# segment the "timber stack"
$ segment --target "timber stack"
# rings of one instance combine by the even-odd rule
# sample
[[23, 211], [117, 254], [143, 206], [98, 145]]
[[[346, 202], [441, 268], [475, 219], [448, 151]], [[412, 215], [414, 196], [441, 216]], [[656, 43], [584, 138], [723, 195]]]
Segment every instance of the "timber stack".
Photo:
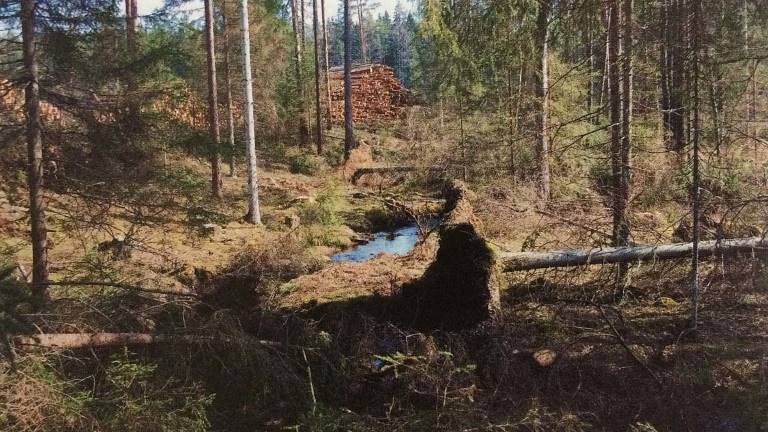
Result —
[[[353, 66], [351, 74], [352, 82], [353, 122], [368, 123], [399, 118], [403, 113], [405, 107], [412, 103], [413, 99], [411, 92], [395, 77], [394, 70], [388, 66], [381, 64], [365, 64]], [[344, 114], [344, 102], [343, 67], [332, 67], [330, 71], [331, 99], [331, 112], [333, 123], [343, 124]]]

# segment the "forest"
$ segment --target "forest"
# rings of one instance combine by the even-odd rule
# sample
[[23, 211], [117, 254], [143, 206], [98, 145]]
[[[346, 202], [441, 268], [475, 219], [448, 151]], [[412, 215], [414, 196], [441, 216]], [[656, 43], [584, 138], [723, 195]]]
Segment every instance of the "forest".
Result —
[[0, 430], [19, 432], [118, 431], [522, 431], [715, 432], [768, 431], [768, 2], [757, 0], [339, 0], [0, 0]]

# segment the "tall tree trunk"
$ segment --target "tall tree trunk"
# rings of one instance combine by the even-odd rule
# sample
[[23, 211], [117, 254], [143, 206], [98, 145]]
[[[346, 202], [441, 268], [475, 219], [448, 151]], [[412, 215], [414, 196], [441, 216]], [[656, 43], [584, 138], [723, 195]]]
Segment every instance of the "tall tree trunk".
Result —
[[[708, 87], [709, 93], [709, 102], [713, 126], [713, 130], [716, 156], [720, 159], [721, 153], [722, 142], [721, 119], [721, 115], [719, 107], [719, 95], [717, 82], [720, 79], [719, 72], [712, 73], [712, 82], [711, 80]], [[718, 66], [713, 65], [714, 69]]]
[[539, 5], [536, 40], [538, 47], [539, 66], [535, 75], [536, 109], [536, 155], [538, 167], [538, 198], [544, 201], [548, 200], [550, 196], [549, 146], [548, 139], [548, 59], [549, 25], [549, 17], [551, 5], [551, 0], [542, 0]]
[[[462, 102], [463, 98], [463, 95], [459, 95], [457, 98], [459, 121], [460, 135], [459, 139], [461, 157], [462, 179], [464, 182], [468, 181], [468, 154], [466, 145], [464, 123], [464, 107]], [[460, 71], [459, 76], [464, 76]]]
[[230, 65], [229, 52], [230, 48], [229, 39], [228, 16], [228, 12], [226, 7], [227, 1], [223, 0], [221, 10], [223, 22], [223, 31], [222, 29], [224, 57], [223, 60], [225, 92], [225, 103], [227, 115], [228, 143], [230, 147], [229, 168], [231, 177], [236, 177], [235, 160], [235, 132], [234, 115], [232, 103], [232, 98], [230, 74]]
[[357, 4], [358, 23], [359, 21], [358, 30], [360, 40], [360, 44], [361, 54], [360, 62], [364, 64], [368, 62], [367, 42], [366, 41], [364, 25], [363, 0], [357, 0], [356, 6]]
[[214, 28], [213, 21], [214, 21], [212, 0], [204, 0], [205, 12], [205, 21], [207, 64], [208, 94], [208, 115], [209, 131], [212, 147], [210, 150], [211, 154], [212, 176], [212, 189], [213, 195], [217, 198], [222, 198], [222, 186], [220, 152], [219, 154], [220, 130], [218, 120], [218, 104], [217, 85]]
[[329, 71], [329, 56], [325, 12], [325, 0], [321, 0], [321, 13], [322, 23], [324, 63], [325, 82], [326, 92], [326, 130], [332, 130], [332, 125], [331, 98], [330, 72]]
[[[138, 25], [137, 0], [125, 0], [126, 32], [126, 43], [129, 59], [135, 62], [138, 50], [137, 39]], [[126, 121], [129, 130], [134, 130], [138, 125], [139, 106], [137, 96], [138, 84], [133, 72], [129, 72], [126, 77], [128, 93], [127, 102], [127, 113], [128, 117]]]
[[592, 113], [594, 102], [594, 80], [595, 60], [593, 36], [592, 25], [592, 19], [590, 16], [588, 19], [586, 34], [587, 55], [588, 59], [589, 71], [587, 86], [587, 95], [586, 100], [588, 113]]
[[261, 224], [261, 216], [258, 192], [257, 165], [255, 143], [255, 133], [253, 103], [253, 90], [250, 51], [250, 42], [248, 8], [248, 0], [241, 0], [240, 5], [241, 42], [242, 52], [242, 62], [244, 89], [244, 114], [246, 130], [247, 161], [249, 197], [249, 204], [246, 219], [249, 223], [256, 224]]
[[312, 0], [313, 14], [313, 27], [314, 49], [315, 83], [315, 141], [318, 154], [322, 154], [323, 146], [323, 141], [321, 120], [320, 87], [320, 54], [319, 37], [320, 39], [319, 24], [318, 9], [317, 0]]
[[300, 40], [301, 48], [302, 52], [305, 52], [306, 31], [306, 27], [305, 14], [306, 8], [304, 0], [299, 0], [300, 2], [299, 24], [300, 36]]
[[31, 226], [31, 237], [33, 257], [32, 280], [32, 294], [40, 303], [44, 302], [47, 296], [48, 271], [47, 264], [47, 239], [46, 222], [43, 199], [43, 164], [39, 91], [39, 77], [35, 41], [35, 0], [21, 0], [21, 15], [23, 59], [26, 76], [25, 98], [26, 134], [28, 156], [27, 177], [29, 193], [29, 203]]
[[669, 4], [669, 0], [662, 0], [660, 11], [660, 19], [662, 27], [662, 36], [660, 46], [660, 65], [661, 93], [660, 106], [661, 110], [663, 139], [665, 143], [668, 136], [667, 132], [671, 130], [670, 79], [671, 72], [670, 67], [671, 63], [670, 58], [670, 45], [671, 39], [670, 35]]
[[621, 198], [622, 158], [622, 102], [619, 59], [620, 52], [619, 29], [620, 24], [618, 0], [609, 0], [606, 4], [609, 17], [609, 39], [607, 60], [608, 64], [610, 127], [611, 144], [610, 148], [612, 183], [613, 242], [615, 247], [621, 245], [621, 228], [624, 218], [625, 204]]
[[308, 134], [306, 107], [305, 88], [303, 77], [303, 60], [302, 62], [303, 46], [302, 38], [299, 21], [304, 18], [297, 9], [297, 0], [290, 0], [292, 15], [292, 23], [295, 40], [295, 75], [299, 102], [299, 141], [301, 146], [306, 145]]
[[515, 130], [517, 134], [521, 129], [523, 121], [523, 110], [524, 90], [526, 86], [526, 80], [528, 64], [522, 49], [519, 49], [519, 60], [520, 64], [519, 68], [517, 88], [517, 98], [515, 104]]
[[352, 106], [352, 96], [351, 63], [351, 28], [350, 19], [349, 0], [343, 0], [344, 8], [344, 124], [345, 128], [344, 157], [345, 161], [349, 159], [350, 151], [355, 147], [353, 129]]
[[515, 123], [513, 83], [513, 69], [511, 64], [507, 64], [507, 121], [509, 136], [509, 149], [510, 155], [509, 170], [512, 181], [514, 184], [516, 177], [516, 153], [515, 142], [516, 136]]
[[[633, 19], [633, 0], [623, 0], [622, 6], [623, 18], [623, 55], [621, 103], [621, 144], [619, 149], [619, 166], [618, 179], [614, 202], [614, 246], [629, 246], [630, 228], [627, 216], [627, 210], [630, 192], [631, 158], [631, 147], [633, 80], [633, 37], [632, 33]], [[627, 263], [620, 263], [617, 268], [617, 292], [619, 301], [623, 298], [626, 279], [626, 274], [628, 267]]]
[[601, 115], [603, 111], [603, 107], [608, 96], [610, 84], [609, 81], [609, 60], [608, 58], [610, 39], [609, 31], [611, 23], [611, 18], [607, 7], [603, 7], [602, 16], [603, 24], [605, 29], [604, 36], [604, 41], [602, 61], [602, 71], [601, 75], [602, 77], [600, 86], [599, 101], [600, 110], [598, 110], [595, 120], [597, 124], [599, 124]]
[[128, 51], [132, 56], [135, 55], [137, 48], [136, 38], [137, 32], [137, 0], [125, 0], [126, 28], [126, 38]]
[[687, 116], [686, 110], [683, 104], [683, 96], [685, 85], [685, 68], [683, 50], [685, 43], [685, 36], [682, 34], [685, 29], [684, 20], [685, 16], [684, 11], [684, 4], [683, 0], [672, 0], [674, 13], [669, 18], [671, 22], [671, 56], [669, 56], [670, 65], [669, 69], [670, 75], [670, 84], [669, 88], [670, 98], [670, 123], [673, 141], [673, 149], [681, 155], [685, 148], [686, 137], [685, 130], [685, 119]]
[[[746, 73], [748, 77], [749, 93], [749, 101], [747, 104], [747, 119], [746, 132], [748, 140], [753, 143], [755, 160], [757, 160], [758, 142], [755, 133], [756, 99], [757, 90], [756, 81], [756, 76], [758, 64], [758, 60], [754, 60], [754, 63], [750, 61], [746, 61]], [[745, 55], [749, 57], [750, 53], [749, 9], [748, 0], [743, 0], [741, 7], [742, 30], [743, 50]]]
[[691, 27], [693, 51], [692, 60], [692, 91], [693, 115], [691, 128], [692, 132], [692, 214], [693, 221], [692, 238], [691, 294], [692, 298], [691, 327], [695, 332], [698, 322], [699, 284], [699, 249], [700, 227], [700, 170], [699, 166], [700, 106], [699, 87], [700, 63], [699, 58], [701, 46], [700, 22], [701, 16], [701, 0], [692, 0]]
[[754, 150], [755, 160], [758, 158], [758, 148], [759, 140], [757, 136], [756, 114], [757, 110], [757, 77], [759, 61], [754, 59], [750, 80], [750, 96], [749, 109], [747, 133], [751, 138]]

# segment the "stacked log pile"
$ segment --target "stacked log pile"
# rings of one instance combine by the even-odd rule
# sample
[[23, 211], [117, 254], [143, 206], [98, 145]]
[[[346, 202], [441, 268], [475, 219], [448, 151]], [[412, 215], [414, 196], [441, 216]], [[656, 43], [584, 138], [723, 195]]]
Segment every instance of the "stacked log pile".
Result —
[[[382, 64], [355, 65], [352, 69], [352, 82], [353, 122], [367, 123], [398, 118], [403, 114], [404, 108], [413, 100], [410, 91], [404, 87], [396, 77], [392, 68]], [[331, 112], [333, 123], [343, 124], [344, 114], [344, 100], [343, 67], [335, 67], [330, 69], [331, 101]]]
[[[23, 87], [14, 87], [11, 81], [0, 79], [0, 112], [11, 115], [14, 120], [22, 121], [24, 118], [24, 107], [25, 99]], [[60, 109], [43, 100], [40, 104], [40, 108], [42, 120], [47, 123], [53, 123], [61, 125], [63, 121], [63, 114]]]

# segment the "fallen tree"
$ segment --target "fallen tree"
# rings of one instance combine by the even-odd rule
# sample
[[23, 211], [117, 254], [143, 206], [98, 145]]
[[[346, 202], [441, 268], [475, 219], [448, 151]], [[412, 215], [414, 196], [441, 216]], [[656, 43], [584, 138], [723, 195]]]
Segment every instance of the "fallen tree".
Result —
[[356, 184], [364, 175], [373, 174], [383, 174], [398, 173], [422, 171], [439, 172], [445, 171], [445, 167], [434, 166], [424, 167], [405, 165], [400, 166], [372, 167], [359, 168], [352, 174], [351, 180], [352, 184]]
[[11, 336], [10, 339], [15, 347], [22, 349], [40, 348], [74, 349], [115, 347], [160, 344], [200, 344], [204, 343], [229, 344], [236, 343], [253, 344], [269, 346], [282, 346], [279, 342], [263, 340], [256, 340], [228, 337], [219, 337], [200, 335], [158, 334], [136, 333], [43, 333], [32, 335], [21, 335]]
[[[502, 269], [507, 272], [547, 268], [568, 267], [600, 264], [623, 263], [638, 261], [666, 260], [690, 257], [692, 253], [693, 243], [675, 243], [669, 244], [642, 246], [614, 247], [586, 250], [575, 250], [544, 252], [525, 252], [500, 254], [498, 259], [502, 264]], [[764, 253], [768, 246], [768, 238], [762, 237], [745, 238], [704, 241], [699, 243], [699, 256], [703, 258], [711, 256], [731, 256], [743, 253]]]

